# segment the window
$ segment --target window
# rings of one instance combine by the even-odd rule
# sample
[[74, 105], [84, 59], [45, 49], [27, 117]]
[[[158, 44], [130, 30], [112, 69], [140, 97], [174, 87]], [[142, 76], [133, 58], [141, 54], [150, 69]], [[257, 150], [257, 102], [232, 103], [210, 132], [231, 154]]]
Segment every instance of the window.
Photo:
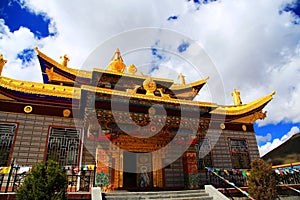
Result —
[[202, 138], [199, 143], [195, 145], [198, 156], [198, 170], [205, 170], [205, 167], [212, 167], [213, 165], [212, 158], [212, 154], [211, 149], [210, 142], [208, 138]]
[[230, 139], [230, 151], [232, 163], [232, 167], [235, 169], [246, 169], [250, 168], [250, 159], [247, 142], [246, 139]]
[[51, 127], [50, 130], [50, 135], [48, 141], [47, 155], [46, 159], [49, 160], [53, 160], [57, 162], [62, 166], [71, 165], [77, 165], [78, 163], [79, 154], [80, 136], [80, 131], [75, 129], [69, 128], [57, 128]]
[[14, 140], [14, 136], [16, 131], [17, 126], [16, 124], [0, 123], [0, 166], [5, 166], [9, 165], [9, 156], [11, 152]]

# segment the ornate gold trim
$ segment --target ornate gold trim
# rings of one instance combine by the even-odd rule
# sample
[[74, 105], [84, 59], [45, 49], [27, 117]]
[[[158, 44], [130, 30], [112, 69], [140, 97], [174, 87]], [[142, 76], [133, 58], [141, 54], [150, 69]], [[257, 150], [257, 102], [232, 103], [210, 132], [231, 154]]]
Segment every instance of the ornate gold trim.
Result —
[[196, 106], [209, 107], [213, 108], [217, 107], [217, 104], [213, 103], [205, 102], [199, 102], [195, 101], [178, 99], [168, 98], [164, 98], [157, 96], [150, 96], [142, 94], [134, 94], [126, 92], [113, 90], [105, 88], [98, 88], [93, 86], [83, 85], [82, 84], [81, 89], [96, 93], [100, 93], [128, 97], [143, 99], [157, 101], [172, 103], [187, 105], [192, 105]]
[[261, 109], [260, 111], [258, 111], [252, 114], [245, 117], [240, 118], [230, 121], [232, 122], [236, 122], [249, 124], [253, 124], [256, 120], [260, 119], [261, 120], [265, 119], [266, 115], [267, 112], [265, 111], [264, 113]]
[[20, 81], [4, 77], [0, 77], [0, 87], [1, 87], [12, 90], [29, 93], [32, 94], [39, 94], [53, 96], [59, 97], [70, 98], [80, 99], [81, 95], [81, 91], [80, 88], [76, 88], [67, 86], [62, 86], [49, 84], [45, 84], [32, 82]]
[[191, 88], [200, 85], [205, 84], [209, 78], [208, 76], [207, 78], [200, 80], [190, 83], [186, 84], [182, 85], [184, 84], [176, 84], [170, 85], [172, 86], [168, 89], [173, 90], [178, 90]]

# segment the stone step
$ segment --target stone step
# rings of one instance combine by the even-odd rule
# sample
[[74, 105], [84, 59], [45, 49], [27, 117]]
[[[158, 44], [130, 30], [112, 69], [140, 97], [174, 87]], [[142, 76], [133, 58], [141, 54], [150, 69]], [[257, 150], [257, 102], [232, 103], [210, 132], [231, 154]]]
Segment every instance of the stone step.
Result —
[[129, 192], [119, 191], [108, 193], [105, 194], [105, 199], [110, 200], [139, 200], [145, 199], [144, 200], [148, 199], [149, 200], [153, 199], [160, 200], [166, 199], [183, 200], [212, 200], [213, 198], [208, 195], [204, 190], [181, 190], [179, 191], [169, 191], [149, 192]]

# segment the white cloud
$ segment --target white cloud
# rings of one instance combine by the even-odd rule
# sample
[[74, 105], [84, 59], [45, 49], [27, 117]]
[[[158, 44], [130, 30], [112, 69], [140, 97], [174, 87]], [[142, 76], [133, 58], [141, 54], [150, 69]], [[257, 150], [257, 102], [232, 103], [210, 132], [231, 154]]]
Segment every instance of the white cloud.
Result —
[[[284, 12], [279, 16], [279, 10], [287, 3], [293, 0], [281, 0], [277, 1], [269, 0], [260, 1], [234, 0], [224, 0], [202, 5], [197, 12], [191, 2], [183, 0], [149, 1], [132, 0], [115, 2], [107, 0], [86, 2], [77, 0], [71, 1], [49, 1], [30, 0], [22, 2], [35, 13], [47, 14], [51, 22], [49, 28], [51, 32], [57, 31], [57, 37], [49, 37], [37, 40], [28, 29], [24, 28], [11, 33], [4, 24], [0, 22], [1, 26], [4, 30], [4, 37], [0, 39], [0, 51], [10, 60], [2, 74], [13, 78], [29, 80], [40, 80], [40, 78], [32, 79], [32, 75], [40, 76], [38, 66], [34, 61], [32, 68], [27, 68], [21, 71], [19, 60], [15, 60], [16, 56], [22, 49], [37, 46], [54, 59], [58, 59], [60, 55], [67, 53], [71, 59], [69, 65], [75, 68], [80, 68], [92, 51], [102, 43], [120, 32], [143, 27], [152, 27], [167, 28], [181, 33], [198, 42], [205, 50], [215, 64], [216, 68], [222, 79], [226, 94], [226, 104], [232, 104], [230, 92], [235, 88], [240, 90], [243, 103], [247, 103], [260, 97], [270, 93], [274, 90], [277, 92], [272, 102], [267, 106], [268, 116], [265, 120], [258, 123], [261, 125], [283, 121], [299, 122], [300, 103], [299, 99], [300, 91], [299, 79], [300, 75], [300, 26], [292, 23], [294, 16], [290, 13]], [[207, 102], [208, 93], [219, 93], [216, 77], [211, 76], [204, 91], [200, 92], [199, 99]], [[193, 70], [189, 70], [189, 66], [179, 65], [178, 70], [183, 69], [188, 81], [194, 81], [198, 78]], [[201, 72], [211, 74], [211, 69], [205, 65], [199, 65]], [[99, 67], [103, 68], [103, 63], [109, 62], [103, 55], [99, 55]], [[178, 19], [170, 22], [167, 18], [173, 15], [179, 15]], [[147, 39], [141, 35], [136, 38]], [[106, 54], [112, 55], [113, 51]]]
[[262, 136], [256, 136], [256, 139], [258, 144], [261, 143], [271, 141], [272, 138], [272, 134], [270, 133], [266, 134], [268, 135]]
[[[260, 156], [262, 156], [269, 152], [270, 151], [276, 148], [285, 142], [289, 139], [294, 135], [297, 133], [299, 133], [300, 131], [299, 127], [294, 126], [294, 127], [291, 128], [289, 132], [284, 135], [280, 138], [275, 138], [272, 142], [268, 142], [264, 145], [260, 146], [259, 147]], [[270, 134], [266, 134], [268, 135], [264, 137], [264, 139], [268, 138], [271, 136], [267, 136]]]

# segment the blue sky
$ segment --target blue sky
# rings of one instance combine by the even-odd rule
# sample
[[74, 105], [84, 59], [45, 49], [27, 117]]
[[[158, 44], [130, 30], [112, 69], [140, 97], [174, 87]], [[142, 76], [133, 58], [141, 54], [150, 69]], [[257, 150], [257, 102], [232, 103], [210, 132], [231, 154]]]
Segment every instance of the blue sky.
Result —
[[[147, 27], [165, 28], [180, 32], [198, 42], [202, 46], [213, 61], [223, 80], [226, 96], [226, 104], [232, 104], [230, 93], [234, 88], [240, 89], [243, 102], [246, 103], [268, 94], [275, 90], [277, 93], [271, 103], [264, 109], [268, 111], [265, 121], [258, 121], [255, 125], [260, 150], [262, 154], [282, 143], [299, 130], [300, 126], [300, 104], [298, 100], [300, 96], [300, 58], [300, 1], [275, 1], [269, 0], [262, 1], [233, 0], [213, 1], [205, 0], [176, 0], [176, 4], [172, 1], [145, 1], [141, 2], [133, 0], [126, 2], [120, 2], [116, 5], [110, 1], [103, 1], [87, 3], [78, 1], [70, 3], [66, 1], [59, 1], [41, 2], [37, 0], [20, 1], [8, 0], [1, 0], [0, 5], [0, 52], [9, 60], [3, 72], [3, 76], [20, 79], [42, 82], [41, 76], [33, 47], [37, 46], [51, 57], [58, 59], [61, 54], [68, 53], [71, 59], [70, 63], [72, 67], [79, 68], [92, 50], [104, 41], [121, 32], [136, 28]], [[150, 73], [166, 75], [159, 67], [163, 64], [178, 65], [180, 70], [185, 69], [159, 48], [160, 44], [158, 39], [150, 48], [151, 66]], [[183, 39], [173, 43], [178, 54], [183, 55], [192, 48], [189, 42]], [[213, 89], [214, 80], [209, 80], [208, 85], [200, 95], [199, 100], [209, 101], [210, 85]], [[189, 81], [194, 81], [199, 78], [186, 69], [184, 73]], [[203, 71], [210, 70], [200, 66]]]

